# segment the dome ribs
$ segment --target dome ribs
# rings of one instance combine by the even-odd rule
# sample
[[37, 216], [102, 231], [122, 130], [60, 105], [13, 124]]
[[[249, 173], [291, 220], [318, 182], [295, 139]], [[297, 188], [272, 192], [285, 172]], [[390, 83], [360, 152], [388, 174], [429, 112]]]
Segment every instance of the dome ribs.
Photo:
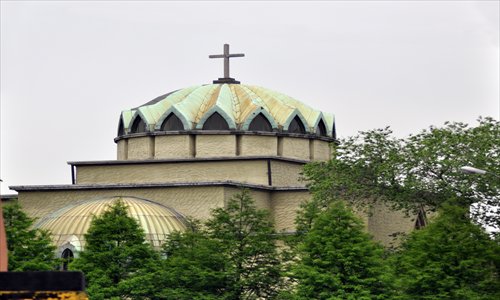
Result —
[[[234, 117], [232, 106], [232, 95], [227, 83], [219, 86], [218, 92], [215, 98], [213, 94], [210, 102], [213, 102], [213, 106], [204, 113], [202, 117], [197, 123], [196, 129], [213, 130], [232, 130], [236, 129], [236, 123]], [[200, 112], [202, 111], [200, 108]]]
[[135, 197], [123, 196], [124, 197], [116, 196], [113, 197], [107, 197], [80, 202], [66, 206], [41, 219], [34, 227], [39, 228], [46, 229], [52, 232], [52, 239], [56, 242], [56, 246], [62, 250], [61, 246], [67, 248], [68, 242], [76, 248], [75, 241], [71, 242], [71, 236], [76, 237], [80, 244], [84, 246], [84, 235], [87, 231], [94, 215], [100, 215], [111, 205], [120, 198], [128, 208], [128, 215], [136, 219], [147, 235], [147, 240], [156, 247], [159, 247], [161, 243], [170, 232], [187, 229], [183, 217], [178, 213], [172, 209], [152, 201]]
[[220, 90], [220, 86], [218, 85], [213, 85], [211, 89], [209, 93], [208, 93], [204, 96], [200, 106], [199, 107], [196, 117], [194, 121], [199, 124], [201, 120], [207, 112], [209, 110], [213, 107], [217, 100]]
[[242, 108], [240, 108], [241, 112], [238, 121], [241, 130], [247, 130], [249, 119], [255, 118], [253, 114], [256, 110], [267, 110], [266, 105], [260, 99], [259, 97], [252, 92], [246, 87], [239, 84], [236, 89], [236, 94], [238, 97]]
[[276, 97], [268, 90], [264, 90], [263, 88], [253, 86], [249, 87], [259, 98], [263, 102], [266, 104], [267, 110], [269, 113], [275, 120], [280, 128], [282, 128], [287, 120], [289, 115], [294, 112], [294, 107], [290, 106], [285, 102], [281, 101]]
[[[156, 131], [169, 132], [167, 131], [215, 130], [268, 131], [270, 125], [273, 131], [288, 133], [292, 132], [331, 138], [335, 127], [333, 115], [316, 110], [287, 95], [257, 86], [221, 83], [189, 87], [157, 98], [146, 105], [134, 110], [123, 111], [118, 128], [118, 137], [125, 136], [129, 133]], [[212, 122], [219, 118], [216, 126], [203, 126], [210, 118]], [[257, 122], [262, 123], [260, 127], [255, 124], [249, 125], [260, 114]], [[139, 116], [146, 125], [136, 123]], [[288, 129], [295, 117], [296, 117], [292, 130]], [[225, 120], [227, 127], [222, 123], [221, 119]]]
[[184, 118], [188, 129], [193, 129], [197, 121], [198, 114], [200, 113], [200, 108], [205, 100], [205, 97], [213, 92], [214, 86], [200, 86], [192, 91], [181, 101], [177, 103], [169, 109], [179, 111], [179, 119], [181, 114]]
[[235, 87], [238, 85], [231, 84], [233, 85], [229, 85], [229, 87], [231, 91], [231, 97], [232, 109], [235, 122], [235, 123], [238, 129], [241, 122], [241, 115], [242, 113], [241, 108], [240, 97], [239, 97]]

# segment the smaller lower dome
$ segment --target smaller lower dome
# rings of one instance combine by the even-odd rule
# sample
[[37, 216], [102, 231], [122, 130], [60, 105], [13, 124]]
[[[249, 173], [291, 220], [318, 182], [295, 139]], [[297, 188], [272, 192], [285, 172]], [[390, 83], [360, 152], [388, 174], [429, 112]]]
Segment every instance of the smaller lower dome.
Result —
[[73, 249], [79, 251], [83, 250], [85, 243], [84, 236], [87, 231], [94, 216], [99, 216], [106, 210], [116, 201], [121, 199], [128, 208], [128, 214], [138, 221], [145, 233], [146, 240], [155, 248], [159, 248], [168, 235], [175, 231], [184, 231], [186, 228], [184, 217], [172, 209], [149, 200], [126, 196], [122, 197], [108, 197], [100, 199], [84, 201], [68, 205], [40, 219], [34, 227], [50, 231], [53, 243], [59, 248], [71, 245]]

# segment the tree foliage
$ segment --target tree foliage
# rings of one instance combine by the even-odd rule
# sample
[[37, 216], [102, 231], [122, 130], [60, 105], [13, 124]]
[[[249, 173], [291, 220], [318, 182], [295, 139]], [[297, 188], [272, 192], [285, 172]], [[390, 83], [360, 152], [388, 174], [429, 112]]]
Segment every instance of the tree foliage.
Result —
[[292, 270], [292, 276], [297, 282], [294, 298], [299, 299], [388, 299], [391, 290], [387, 277], [388, 270], [382, 258], [383, 250], [381, 246], [373, 242], [364, 229], [362, 222], [340, 201], [332, 202], [328, 209], [316, 216], [309, 231], [303, 235], [302, 240], [298, 245], [299, 262]]
[[70, 265], [70, 269], [83, 271], [87, 281], [87, 290], [92, 299], [106, 299], [119, 298], [123, 293], [120, 287], [120, 283], [133, 277], [140, 270], [154, 264], [158, 259], [157, 254], [145, 240], [144, 233], [135, 219], [127, 215], [127, 206], [119, 199], [101, 215], [94, 218], [85, 236], [85, 248], [80, 254]]
[[[333, 159], [325, 163], [318, 162], [306, 166], [304, 173], [312, 192], [321, 200], [318, 205], [320, 211], [328, 202], [338, 199], [345, 199], [359, 206], [365, 206], [367, 199], [374, 201], [384, 201], [394, 208], [416, 212], [422, 208], [436, 210], [449, 199], [455, 199], [458, 205], [467, 207], [474, 203], [481, 205], [482, 209], [475, 210], [479, 221], [490, 226], [498, 226], [499, 216], [490, 210], [500, 204], [500, 181], [494, 174], [500, 174], [500, 143], [500, 123], [490, 118], [479, 118], [479, 126], [471, 127], [463, 123], [447, 122], [442, 128], [434, 127], [403, 139], [395, 138], [389, 128], [367, 131], [341, 141], [333, 150]], [[490, 171], [488, 175], [478, 176], [462, 173], [459, 168], [466, 165]]]
[[237, 194], [222, 208], [215, 209], [206, 223], [202, 224], [196, 221], [191, 221], [186, 232], [175, 232], [170, 235], [162, 249], [163, 259], [155, 267], [139, 272], [141, 274], [120, 284], [127, 291], [127, 296], [132, 299], [272, 299], [277, 295], [281, 286], [281, 263], [277, 249], [275, 233], [267, 211], [257, 209], [247, 190]]
[[151, 268], [142, 270], [139, 275], [124, 282], [122, 288], [128, 291], [127, 295], [132, 299], [186, 299], [224, 299], [227, 276], [224, 272], [226, 264], [225, 257], [219, 253], [220, 243], [209, 238], [207, 233], [197, 221], [191, 221], [189, 228], [186, 232], [174, 232], [170, 234], [161, 251], [163, 258]]
[[224, 208], [218, 208], [213, 211], [211, 219], [206, 223], [207, 229], [210, 237], [219, 243], [219, 252], [225, 259], [227, 264], [225, 271], [228, 281], [226, 291], [228, 299], [252, 299], [261, 298], [270, 299], [277, 295], [282, 282], [281, 275], [281, 265], [277, 249], [277, 236], [269, 216], [269, 212], [265, 210], [258, 210], [247, 189], [233, 196]]
[[500, 281], [498, 277], [500, 264], [500, 245], [493, 240], [477, 225], [472, 223], [468, 217], [468, 210], [457, 206], [443, 205], [437, 217], [428, 226], [421, 230], [413, 232], [402, 245], [401, 249], [394, 257], [394, 276], [399, 294], [395, 299], [500, 299]]
[[8, 267], [10, 271], [40, 271], [53, 270], [57, 268], [58, 262], [55, 256], [56, 247], [51, 243], [50, 234], [46, 231], [32, 228], [34, 220], [26, 215], [22, 210], [18, 203], [3, 207], [4, 220], [8, 247]]

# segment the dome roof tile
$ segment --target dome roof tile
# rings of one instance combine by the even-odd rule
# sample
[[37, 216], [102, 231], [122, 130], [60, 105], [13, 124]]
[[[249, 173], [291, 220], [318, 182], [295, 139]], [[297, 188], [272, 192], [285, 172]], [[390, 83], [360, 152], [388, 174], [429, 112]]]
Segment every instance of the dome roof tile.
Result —
[[176, 114], [185, 124], [186, 130], [203, 128], [203, 123], [212, 113], [217, 112], [227, 120], [230, 129], [246, 130], [249, 122], [259, 112], [265, 111], [268, 118], [272, 117], [271, 123], [275, 129], [286, 129], [293, 118], [297, 115], [303, 121], [307, 132], [314, 134], [319, 121], [323, 119], [327, 129], [328, 136], [332, 136], [334, 121], [333, 115], [316, 110], [289, 96], [262, 87], [238, 84], [210, 84], [185, 88], [157, 98], [136, 109], [126, 110], [122, 112], [123, 125], [128, 133], [135, 117], [139, 114], [150, 130], [159, 130], [164, 119], [171, 113]]

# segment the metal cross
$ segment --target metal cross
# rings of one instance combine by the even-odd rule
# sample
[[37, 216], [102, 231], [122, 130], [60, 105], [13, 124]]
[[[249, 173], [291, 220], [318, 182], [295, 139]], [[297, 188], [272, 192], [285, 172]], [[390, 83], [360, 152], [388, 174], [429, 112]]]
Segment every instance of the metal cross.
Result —
[[209, 55], [209, 58], [224, 58], [224, 78], [228, 79], [229, 77], [230, 79], [229, 72], [229, 58], [234, 57], [244, 57], [244, 54], [229, 54], [229, 44], [224, 44], [224, 53], [219, 55]]

